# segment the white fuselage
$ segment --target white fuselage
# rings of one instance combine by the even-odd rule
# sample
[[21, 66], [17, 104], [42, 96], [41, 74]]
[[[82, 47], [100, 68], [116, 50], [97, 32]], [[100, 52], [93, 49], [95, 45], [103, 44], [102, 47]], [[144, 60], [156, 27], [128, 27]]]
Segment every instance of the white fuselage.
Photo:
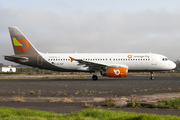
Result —
[[10, 34], [13, 47], [15, 54], [16, 55], [6, 56], [5, 55], [5, 59], [11, 61], [18, 63], [27, 65], [44, 69], [59, 71], [70, 72], [76, 71], [81, 72], [94, 72], [94, 75], [92, 77], [93, 81], [98, 79], [97, 73], [101, 73], [102, 76], [115, 77], [126, 77], [128, 72], [139, 71], [149, 71], [151, 74], [151, 79], [155, 79], [153, 77], [153, 72], [156, 71], [160, 71], [171, 70], [175, 68], [176, 64], [173, 62], [169, 60], [164, 56], [159, 54], [145, 53], [58, 53], [60, 54], [54, 53], [49, 54], [47, 53], [42, 53], [37, 50], [17, 27], [13, 26], [12, 25], [9, 29]]
[[61, 54], [53, 53], [49, 53], [43, 54], [45, 53], [40, 53], [43, 58], [48, 62], [60, 68], [67, 69], [65, 70], [89, 71], [88, 67], [87, 67], [83, 65], [79, 65], [77, 61], [75, 61], [71, 62], [70, 56], [71, 57], [78, 59], [81, 59], [85, 61], [95, 62], [96, 63], [105, 64], [109, 66], [118, 65], [123, 65], [127, 67], [128, 69], [128, 71], [161, 71], [174, 69], [176, 66], [177, 65], [173, 62], [167, 59], [168, 58], [164, 56], [159, 54], [147, 53], [59, 53]]

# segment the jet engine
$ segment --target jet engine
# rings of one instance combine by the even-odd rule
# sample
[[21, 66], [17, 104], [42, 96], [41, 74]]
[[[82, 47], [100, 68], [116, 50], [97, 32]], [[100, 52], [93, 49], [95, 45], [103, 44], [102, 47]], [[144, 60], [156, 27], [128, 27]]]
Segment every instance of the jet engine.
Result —
[[127, 73], [128, 73], [128, 69], [124, 67], [118, 67], [116, 68], [109, 68], [101, 71], [101, 75], [103, 76], [114, 77], [126, 77]]

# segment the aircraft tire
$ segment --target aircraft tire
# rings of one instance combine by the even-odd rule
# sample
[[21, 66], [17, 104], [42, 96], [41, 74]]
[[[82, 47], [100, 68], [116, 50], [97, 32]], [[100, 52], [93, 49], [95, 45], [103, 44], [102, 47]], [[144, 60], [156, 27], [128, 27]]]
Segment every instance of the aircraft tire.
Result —
[[154, 77], [151, 77], [151, 80], [154, 80]]
[[93, 75], [92, 78], [92, 80], [97, 81], [98, 79], [97, 75]]

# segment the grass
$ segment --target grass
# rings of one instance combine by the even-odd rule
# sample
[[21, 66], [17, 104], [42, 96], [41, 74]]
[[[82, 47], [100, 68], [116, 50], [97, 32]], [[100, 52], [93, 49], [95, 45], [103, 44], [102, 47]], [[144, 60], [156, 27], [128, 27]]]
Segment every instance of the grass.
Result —
[[116, 105], [114, 102], [113, 98], [109, 98], [105, 100], [105, 105], [111, 107], [115, 107]]
[[83, 103], [85, 104], [81, 106], [84, 107], [86, 107], [90, 108], [94, 107], [93, 103]]
[[172, 108], [176, 109], [180, 109], [180, 98], [176, 98], [178, 99], [171, 99], [158, 101], [164, 104], [155, 105], [151, 105], [153, 104], [146, 106], [149, 108], [155, 108], [168, 109], [174, 109]]
[[30, 91], [30, 94], [35, 94], [35, 91]]
[[72, 99], [69, 99], [67, 98], [63, 101], [66, 102], [73, 102]]
[[137, 108], [142, 106], [140, 104], [136, 102], [137, 98], [137, 96], [131, 96], [131, 98], [128, 102], [127, 107]]
[[148, 114], [129, 112], [118, 111], [114, 111], [99, 109], [88, 109], [72, 113], [68, 114], [57, 114], [53, 112], [48, 112], [36, 110], [22, 109], [18, 109], [1, 107], [0, 110], [0, 119], [3, 120], [43, 120], [180, 120], [180, 117], [177, 116], [163, 115]]
[[163, 100], [159, 101], [163, 103], [164, 103], [164, 104], [172, 107], [177, 109], [180, 108], [180, 98], [177, 98], [177, 99]]
[[63, 100], [59, 99], [55, 100], [52, 101], [54, 102], [63, 102]]
[[25, 101], [23, 96], [18, 96], [20, 95], [16, 96], [13, 97], [15, 102], [24, 102]]

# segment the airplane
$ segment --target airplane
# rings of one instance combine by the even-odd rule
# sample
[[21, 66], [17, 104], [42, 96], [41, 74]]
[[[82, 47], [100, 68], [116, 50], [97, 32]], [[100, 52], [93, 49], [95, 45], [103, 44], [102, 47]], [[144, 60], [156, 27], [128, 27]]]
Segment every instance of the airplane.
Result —
[[98, 80], [98, 76], [96, 75], [101, 74], [102, 76], [122, 78], [127, 76], [128, 72], [150, 72], [151, 74], [150, 80], [154, 80], [153, 72], [158, 71], [166, 71], [174, 69], [177, 65], [172, 61], [168, 60], [166, 56], [158, 54], [150, 53], [43, 53], [38, 51], [25, 36], [17, 27], [13, 26], [8, 28], [10, 29], [9, 30], [12, 43], [15, 55], [8, 56], [4, 56], [4, 59], [10, 61], [26, 65], [43, 69], [66, 72], [87, 72], [94, 73], [93, 77], [92, 75], [92, 80]]

